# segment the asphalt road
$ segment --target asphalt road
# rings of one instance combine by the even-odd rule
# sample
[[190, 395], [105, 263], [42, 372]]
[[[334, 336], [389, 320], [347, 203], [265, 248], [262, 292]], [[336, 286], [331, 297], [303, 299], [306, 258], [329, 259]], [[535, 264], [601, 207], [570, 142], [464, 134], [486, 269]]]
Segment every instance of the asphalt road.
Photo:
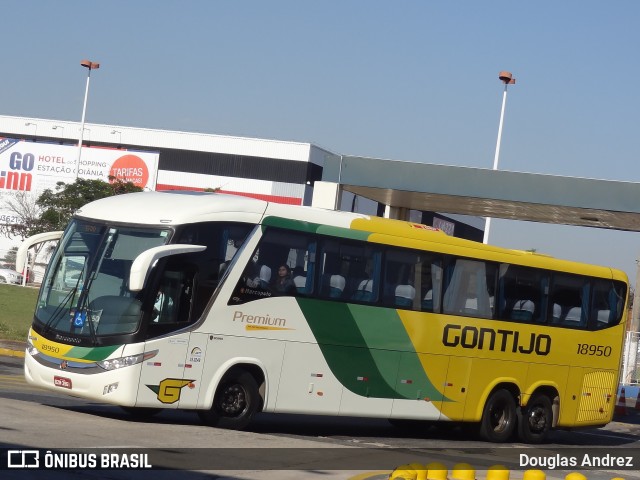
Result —
[[238, 432], [202, 426], [194, 412], [166, 410], [151, 418], [136, 418], [116, 407], [37, 389], [26, 384], [22, 374], [22, 358], [0, 356], [0, 447], [16, 449], [65, 449], [69, 452], [100, 455], [107, 452], [147, 454], [152, 464], [163, 469], [155, 470], [29, 471], [17, 469], [0, 471], [0, 478], [84, 478], [88, 473], [91, 478], [176, 478], [176, 469], [180, 471], [180, 478], [269, 479], [311, 479], [386, 478], [394, 467], [404, 463], [440, 461], [449, 468], [460, 462], [468, 463], [478, 470], [476, 478], [486, 478], [482, 474], [491, 465], [502, 464], [511, 470], [511, 479], [522, 478], [523, 470], [541, 465], [521, 465], [522, 461], [547, 462], [561, 454], [564, 458], [628, 454], [634, 456], [635, 468], [631, 470], [609, 467], [592, 470], [575, 468], [565, 471], [544, 469], [548, 478], [563, 478], [570, 471], [581, 471], [591, 479], [640, 478], [640, 414], [630, 415], [603, 428], [569, 432], [559, 431], [552, 434], [550, 443], [537, 447], [519, 444], [497, 445], [482, 442], [464, 428], [399, 429], [392, 426], [385, 420], [265, 414], [259, 415], [249, 431]]

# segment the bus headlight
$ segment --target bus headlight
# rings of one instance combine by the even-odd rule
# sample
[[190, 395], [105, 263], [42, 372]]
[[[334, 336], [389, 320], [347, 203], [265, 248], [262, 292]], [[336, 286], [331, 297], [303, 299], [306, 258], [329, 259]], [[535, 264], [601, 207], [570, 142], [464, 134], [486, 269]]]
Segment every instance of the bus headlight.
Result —
[[33, 357], [39, 354], [39, 352], [35, 346], [32, 343], [30, 339], [27, 340], [26, 349], [28, 354]]
[[154, 350], [154, 351], [133, 355], [111, 359], [104, 360], [96, 362], [98, 366], [108, 371], [115, 370], [126, 367], [134, 365], [146, 360], [152, 358], [158, 354], [158, 350]]

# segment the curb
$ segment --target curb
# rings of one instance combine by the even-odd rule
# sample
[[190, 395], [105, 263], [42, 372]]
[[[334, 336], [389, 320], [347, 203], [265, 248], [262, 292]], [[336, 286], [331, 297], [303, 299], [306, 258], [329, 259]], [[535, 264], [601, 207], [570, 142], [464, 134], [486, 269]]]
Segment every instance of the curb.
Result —
[[25, 357], [25, 353], [24, 351], [8, 349], [9, 348], [4, 348], [0, 347], [0, 356], [16, 357], [23, 358]]
[[23, 341], [12, 340], [8, 340], [0, 339], [0, 356], [24, 358], [27, 345], [27, 343]]

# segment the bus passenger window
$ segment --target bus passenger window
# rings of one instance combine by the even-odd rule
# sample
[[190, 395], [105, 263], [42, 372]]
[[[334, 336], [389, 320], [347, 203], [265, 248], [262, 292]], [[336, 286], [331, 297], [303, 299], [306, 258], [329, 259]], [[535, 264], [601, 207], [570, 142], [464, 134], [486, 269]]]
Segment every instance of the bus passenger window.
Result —
[[182, 328], [191, 323], [195, 322], [198, 318], [195, 312], [194, 284], [195, 268], [176, 257], [169, 260], [160, 280], [158, 288], [153, 297], [144, 301], [149, 302], [146, 308], [150, 308], [150, 321], [148, 325], [148, 337], [155, 337]]
[[492, 318], [493, 306], [494, 308], [496, 268], [494, 264], [465, 259], [456, 259], [447, 266], [447, 274], [443, 308], [444, 313], [485, 318]]
[[624, 285], [620, 282], [616, 282], [603, 280], [594, 280], [592, 283], [592, 294], [590, 316], [589, 329], [593, 330], [597, 330], [611, 326], [617, 325], [620, 321], [626, 293]]
[[500, 297], [498, 303], [498, 318], [520, 322], [529, 322], [542, 323], [545, 319], [545, 312], [546, 298], [544, 294], [548, 284], [548, 273], [536, 269], [506, 264], [500, 265], [499, 285]]
[[378, 248], [370, 246], [365, 243], [331, 238], [326, 238], [322, 243], [321, 253], [319, 263], [321, 284], [319, 295], [324, 298], [339, 299], [346, 301], [369, 303], [375, 303], [378, 299], [377, 291], [380, 275], [380, 253]]
[[303, 295], [312, 293], [314, 288], [313, 281], [315, 265], [315, 243], [310, 235], [294, 231], [290, 231], [277, 228], [269, 228], [265, 232], [249, 261], [239, 282], [234, 291], [229, 303], [236, 304], [277, 296], [288, 296]]
[[550, 294], [551, 314], [551, 323], [557, 325], [578, 328], [586, 328], [587, 312], [589, 305], [589, 283], [587, 279], [579, 276], [559, 273], [554, 275]]

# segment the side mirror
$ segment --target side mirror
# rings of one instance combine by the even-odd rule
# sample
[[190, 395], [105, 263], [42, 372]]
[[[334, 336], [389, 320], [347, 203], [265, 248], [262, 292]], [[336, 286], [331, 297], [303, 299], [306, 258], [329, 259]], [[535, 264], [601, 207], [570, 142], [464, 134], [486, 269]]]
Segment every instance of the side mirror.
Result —
[[200, 252], [205, 250], [206, 246], [199, 245], [179, 244], [167, 245], [152, 248], [140, 253], [132, 263], [129, 279], [129, 289], [132, 291], [139, 291], [143, 289], [150, 270], [158, 259], [168, 256], [186, 253]]
[[19, 247], [16, 254], [16, 261], [15, 270], [23, 274], [22, 286], [26, 285], [27, 275], [27, 271], [28, 251], [31, 246], [42, 242], [58, 240], [62, 237], [64, 231], [53, 231], [34, 235], [25, 239]]

